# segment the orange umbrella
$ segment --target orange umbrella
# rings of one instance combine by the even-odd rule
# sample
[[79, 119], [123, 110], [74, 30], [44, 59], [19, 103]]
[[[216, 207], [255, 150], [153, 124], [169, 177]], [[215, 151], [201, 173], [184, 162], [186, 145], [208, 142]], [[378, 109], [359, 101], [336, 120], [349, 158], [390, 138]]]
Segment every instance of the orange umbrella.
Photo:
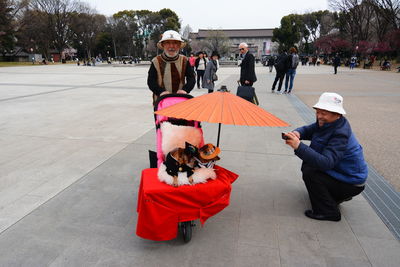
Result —
[[217, 147], [219, 144], [219, 140], [221, 123], [224, 124], [237, 125], [258, 126], [281, 127], [289, 126], [290, 125], [263, 109], [244, 99], [230, 93], [225, 90], [202, 95], [182, 102], [160, 110], [156, 111], [155, 114], [181, 119], [192, 120], [215, 123], [219, 123]]

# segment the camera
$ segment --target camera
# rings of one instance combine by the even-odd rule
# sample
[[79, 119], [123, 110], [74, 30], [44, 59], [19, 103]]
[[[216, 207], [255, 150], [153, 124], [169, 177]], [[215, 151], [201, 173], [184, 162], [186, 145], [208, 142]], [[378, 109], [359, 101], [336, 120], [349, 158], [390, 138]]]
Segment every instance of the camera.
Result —
[[284, 140], [288, 140], [289, 138], [290, 137], [286, 136], [286, 134], [282, 132], [281, 134], [281, 138]]

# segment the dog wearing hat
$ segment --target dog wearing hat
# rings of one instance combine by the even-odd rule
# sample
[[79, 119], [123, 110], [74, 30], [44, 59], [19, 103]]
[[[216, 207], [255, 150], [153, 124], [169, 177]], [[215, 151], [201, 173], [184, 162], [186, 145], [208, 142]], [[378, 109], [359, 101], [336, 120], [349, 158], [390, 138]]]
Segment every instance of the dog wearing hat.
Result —
[[191, 185], [201, 183], [206, 183], [208, 179], [216, 179], [216, 174], [213, 168], [216, 161], [220, 159], [218, 155], [220, 153], [220, 149], [211, 144], [206, 144], [199, 149], [187, 142], [185, 144], [185, 148], [177, 148], [169, 152], [166, 157], [164, 164], [160, 165], [158, 173], [159, 180], [175, 187], [182, 185]]
[[200, 183], [206, 183], [208, 179], [216, 179], [216, 174], [213, 168], [216, 161], [220, 160], [219, 155], [220, 151], [219, 147], [214, 146], [214, 145], [209, 143], [199, 148], [197, 155], [194, 159], [195, 159], [195, 168], [194, 173], [192, 176], [195, 184]]
[[215, 164], [216, 160], [217, 161], [221, 159], [217, 156], [220, 152], [220, 148], [215, 146], [214, 145], [209, 143], [200, 148], [198, 152], [198, 157], [195, 157], [196, 162], [196, 166], [200, 168], [213, 168]]

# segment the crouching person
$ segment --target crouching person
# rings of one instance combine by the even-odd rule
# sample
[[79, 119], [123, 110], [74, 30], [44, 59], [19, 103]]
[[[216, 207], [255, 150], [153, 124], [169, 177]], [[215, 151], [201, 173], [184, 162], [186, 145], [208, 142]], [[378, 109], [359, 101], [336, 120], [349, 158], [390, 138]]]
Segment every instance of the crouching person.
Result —
[[[303, 175], [303, 179], [308, 192], [312, 208], [312, 210], [306, 210], [305, 215], [310, 218], [318, 220], [340, 221], [341, 217], [339, 206], [341, 202], [349, 200], [363, 191], [367, 177], [367, 166], [363, 156], [363, 151], [352, 131], [349, 123], [343, 115], [347, 113], [343, 108], [343, 98], [339, 95], [335, 93], [323, 93], [320, 97], [318, 102], [313, 107], [316, 111], [316, 123], [298, 128], [291, 132], [284, 134], [286, 144], [290, 146], [294, 149], [294, 153], [303, 161], [301, 169]], [[309, 147], [299, 140], [312, 140]]]

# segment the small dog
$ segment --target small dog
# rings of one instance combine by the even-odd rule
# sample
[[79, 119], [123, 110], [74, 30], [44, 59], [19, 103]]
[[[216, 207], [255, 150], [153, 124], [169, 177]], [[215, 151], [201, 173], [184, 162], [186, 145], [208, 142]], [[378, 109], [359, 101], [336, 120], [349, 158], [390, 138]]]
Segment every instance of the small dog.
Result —
[[196, 165], [200, 168], [211, 168], [211, 170], [214, 166], [216, 161], [221, 160], [218, 156], [219, 152], [220, 154], [220, 149], [212, 144], [206, 144], [198, 150], [198, 152], [195, 158], [196, 162]]
[[173, 177], [173, 181], [172, 185], [176, 187], [178, 186], [178, 172], [186, 172], [190, 184], [193, 184], [193, 178], [192, 178], [194, 167], [194, 155], [196, 154], [197, 148], [194, 146], [186, 142], [185, 144], [185, 148], [177, 148], [169, 152], [166, 157], [164, 164], [166, 167], [166, 171], [169, 175]]

